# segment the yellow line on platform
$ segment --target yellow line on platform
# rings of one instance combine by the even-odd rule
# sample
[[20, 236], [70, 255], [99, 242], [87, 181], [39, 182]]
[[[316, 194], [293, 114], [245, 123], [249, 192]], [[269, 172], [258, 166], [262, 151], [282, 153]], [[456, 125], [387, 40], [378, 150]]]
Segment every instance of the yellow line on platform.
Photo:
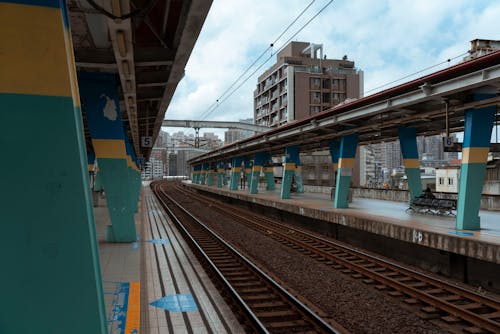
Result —
[[132, 333], [139, 334], [140, 328], [140, 282], [130, 282], [129, 294], [128, 301], [126, 321], [124, 333]]

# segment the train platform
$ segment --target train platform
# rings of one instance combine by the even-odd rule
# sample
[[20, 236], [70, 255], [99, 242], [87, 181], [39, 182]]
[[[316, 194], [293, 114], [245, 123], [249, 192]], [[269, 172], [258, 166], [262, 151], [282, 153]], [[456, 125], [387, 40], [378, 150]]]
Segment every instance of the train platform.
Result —
[[[450, 217], [419, 214], [405, 211], [408, 207], [407, 203], [360, 198], [354, 198], [348, 209], [334, 209], [332, 201], [328, 195], [315, 193], [292, 194], [292, 199], [280, 199], [279, 186], [275, 191], [270, 191], [260, 188], [258, 194], [249, 194], [248, 189], [231, 191], [226, 188], [209, 187], [205, 185], [193, 184], [187, 180], [185, 184], [203, 191], [224, 196], [262, 206], [284, 211], [298, 217], [302, 216], [334, 224], [338, 227], [347, 227], [343, 233], [353, 235], [362, 231], [367, 232], [365, 239], [367, 243], [375, 236], [381, 236], [389, 239], [381, 239], [377, 241], [380, 245], [386, 240], [393, 239], [450, 253], [457, 254], [470, 258], [500, 264], [500, 212], [490, 211], [480, 211], [482, 229], [478, 231], [459, 230], [455, 229], [455, 217]], [[394, 247], [392, 251], [400, 251]]]
[[97, 230], [105, 303], [109, 334], [140, 333], [148, 334], [179, 333], [245, 333], [229, 307], [209, 279], [198, 261], [151, 191], [148, 183], [143, 183], [139, 211], [136, 215], [136, 226], [139, 239], [133, 243], [110, 243], [105, 241], [105, 230], [110, 221], [105, 199], [99, 196], [94, 204], [94, 212]]

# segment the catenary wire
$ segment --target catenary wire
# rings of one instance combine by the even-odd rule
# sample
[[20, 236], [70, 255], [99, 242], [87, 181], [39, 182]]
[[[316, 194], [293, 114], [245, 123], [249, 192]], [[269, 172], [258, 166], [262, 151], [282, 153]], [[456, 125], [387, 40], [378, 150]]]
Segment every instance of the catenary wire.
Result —
[[278, 50], [273, 53], [262, 63], [248, 76], [234, 89], [226, 96], [222, 100], [218, 100], [215, 107], [208, 111], [203, 119], [204, 119], [214, 112], [220, 105], [230, 97], [245, 83], [263, 66], [276, 54], [283, 50], [290, 41], [294, 38], [308, 25], [320, 14], [335, 0], [331, 0], [325, 5], [313, 16], [303, 25], [289, 38], [282, 45]]
[[274, 45], [295, 23], [309, 8], [316, 0], [312, 0], [299, 14], [281, 33], [258, 57], [252, 62], [226, 90], [220, 95], [218, 99], [211, 105], [200, 115], [200, 119], [202, 120], [206, 118], [213, 108], [215, 108], [218, 106], [219, 102], [224, 96], [225, 94], [229, 92], [248, 71], [268, 52]]

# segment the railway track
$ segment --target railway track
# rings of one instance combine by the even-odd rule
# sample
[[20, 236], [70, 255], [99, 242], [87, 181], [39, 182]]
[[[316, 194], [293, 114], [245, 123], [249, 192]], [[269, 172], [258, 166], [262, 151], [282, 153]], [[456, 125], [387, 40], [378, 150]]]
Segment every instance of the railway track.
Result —
[[210, 266], [211, 271], [217, 274], [219, 281], [225, 286], [224, 291], [229, 293], [238, 305], [245, 318], [249, 320], [250, 326], [255, 331], [261, 333], [346, 333], [345, 329], [338, 330], [322, 319], [305, 305], [270, 278], [267, 274], [262, 271], [231, 246], [215, 234], [202, 222], [191, 214], [161, 188], [161, 184], [153, 183], [151, 187], [168, 214], [199, 253]]
[[[423, 274], [395, 263], [353, 248], [345, 244], [327, 239], [302, 230], [297, 229], [243, 209], [207, 197], [197, 193], [196, 200], [230, 217], [235, 221], [251, 228], [262, 232], [273, 239], [322, 263], [362, 281], [367, 284], [371, 284], [380, 290], [386, 290], [390, 296], [403, 298], [407, 304], [420, 306], [424, 318], [429, 319], [440, 320], [440, 325], [446, 329], [456, 332], [464, 331], [471, 333], [500, 333], [500, 305], [498, 301], [466, 289], [449, 283], [434, 276]], [[193, 196], [192, 192], [177, 184], [176, 191], [181, 192], [187, 196]]]

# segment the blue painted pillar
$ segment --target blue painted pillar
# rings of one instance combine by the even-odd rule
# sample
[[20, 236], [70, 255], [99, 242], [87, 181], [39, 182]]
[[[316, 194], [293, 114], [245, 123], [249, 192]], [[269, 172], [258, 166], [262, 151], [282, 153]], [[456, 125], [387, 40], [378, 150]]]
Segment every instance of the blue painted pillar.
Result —
[[266, 182], [266, 190], [270, 191], [274, 191], [275, 190], [275, 186], [274, 169], [272, 165], [273, 164], [272, 160], [271, 160], [266, 163], [268, 164], [265, 168], [264, 166], [264, 171]]
[[352, 174], [354, 168], [356, 151], [359, 135], [356, 133], [341, 137], [340, 143], [339, 162], [339, 166], [337, 174], [335, 193], [334, 204], [334, 208], [348, 208], [348, 196]]
[[244, 157], [243, 161], [244, 165], [244, 171], [245, 175], [246, 183], [244, 186], [244, 187], [248, 185], [249, 192], [250, 190], [250, 186], [252, 174], [252, 162], [249, 157]]
[[1, 184], [0, 203], [1, 208], [0, 259], [2, 270], [0, 277], [1, 295], [0, 330], [1, 334], [36, 333], [107, 333], [107, 324], [90, 187], [85, 142], [68, 17], [64, 1], [0, 1], [0, 130], [3, 161], [0, 165]]
[[202, 166], [200, 177], [200, 184], [205, 185], [207, 182], [208, 171], [209, 167], [208, 163], [203, 163]]
[[192, 179], [192, 183], [197, 184], [199, 184], [200, 180], [201, 165], [199, 163], [198, 165], [194, 165], [193, 168]]
[[[479, 109], [467, 109], [465, 112], [465, 118], [464, 139], [462, 151], [462, 159], [460, 175], [460, 181], [457, 208], [456, 229], [480, 230], [480, 222], [479, 211], [489, 149], [492, 130], [497, 106], [492, 106]], [[474, 101], [495, 97], [497, 94], [474, 94]]]
[[226, 176], [225, 172], [226, 168], [225, 163], [224, 161], [219, 161], [217, 165], [217, 187], [221, 189], [224, 183], [224, 180]]
[[227, 176], [227, 169], [228, 165], [227, 161], [224, 161], [223, 164], [223, 184], [225, 187], [228, 183]]
[[259, 152], [254, 154], [254, 159], [251, 176], [249, 185], [251, 194], [257, 194], [258, 192], [258, 188], [260, 176], [262, 169], [263, 164], [269, 160], [269, 154], [266, 152]]
[[292, 197], [290, 193], [294, 175], [295, 175], [296, 165], [299, 160], [300, 162], [299, 153], [299, 147], [295, 145], [295, 146], [286, 147], [285, 151], [285, 155], [283, 173], [281, 188], [281, 192], [280, 195], [281, 199], [288, 199]]
[[127, 158], [125, 138], [122, 122], [117, 88], [118, 84], [117, 78], [114, 74], [100, 73], [90, 73], [80, 72], [78, 78], [82, 103], [85, 112], [94, 150], [96, 154], [106, 196], [106, 200], [112, 225], [108, 226], [106, 233], [106, 240], [112, 242], [136, 242], [136, 233], [134, 215], [134, 208], [131, 204], [130, 195], [131, 191]]
[[240, 157], [235, 157], [232, 159], [231, 166], [230, 186], [230, 190], [237, 190], [238, 188], [238, 184], [240, 177], [241, 172], [242, 158]]
[[213, 163], [209, 163], [209, 168], [207, 172], [207, 186], [213, 186], [213, 182], [214, 176], [215, 175], [217, 170], [216, 168], [216, 164], [212, 162]]
[[334, 174], [334, 184], [335, 184], [337, 177], [338, 163], [340, 151], [340, 141], [336, 139], [335, 140], [331, 140], [329, 143], [329, 150], [332, 163], [332, 167]]
[[405, 169], [407, 177], [410, 194], [410, 204], [414, 198], [422, 194], [422, 188], [420, 167], [416, 137], [416, 128], [398, 127], [400, 143]]

